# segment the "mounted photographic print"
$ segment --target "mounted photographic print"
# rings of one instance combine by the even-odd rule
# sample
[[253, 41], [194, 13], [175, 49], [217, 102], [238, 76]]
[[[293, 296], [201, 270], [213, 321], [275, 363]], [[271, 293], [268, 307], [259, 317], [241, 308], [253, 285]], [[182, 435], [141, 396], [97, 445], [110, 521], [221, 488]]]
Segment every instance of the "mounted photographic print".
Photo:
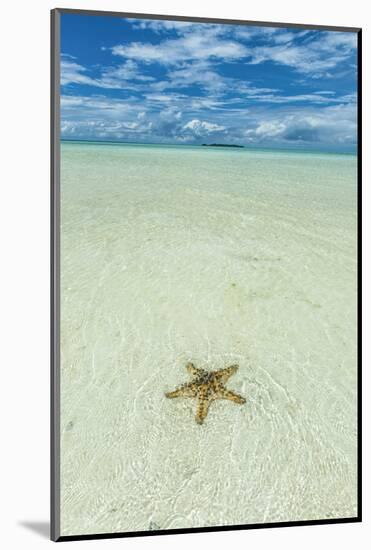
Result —
[[63, 540], [360, 521], [360, 372], [358, 362], [358, 248], [360, 221], [360, 29], [56, 9], [52, 13], [52, 539]]

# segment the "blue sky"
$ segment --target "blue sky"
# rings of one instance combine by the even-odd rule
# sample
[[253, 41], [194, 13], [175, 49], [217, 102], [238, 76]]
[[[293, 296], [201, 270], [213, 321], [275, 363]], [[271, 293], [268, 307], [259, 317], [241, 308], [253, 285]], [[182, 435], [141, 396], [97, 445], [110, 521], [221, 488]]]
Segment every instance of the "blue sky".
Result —
[[188, 23], [166, 20], [136, 19], [63, 13], [61, 20], [61, 138], [180, 144], [233, 143], [247, 146], [354, 151], [356, 146], [356, 80], [357, 33], [237, 25]]

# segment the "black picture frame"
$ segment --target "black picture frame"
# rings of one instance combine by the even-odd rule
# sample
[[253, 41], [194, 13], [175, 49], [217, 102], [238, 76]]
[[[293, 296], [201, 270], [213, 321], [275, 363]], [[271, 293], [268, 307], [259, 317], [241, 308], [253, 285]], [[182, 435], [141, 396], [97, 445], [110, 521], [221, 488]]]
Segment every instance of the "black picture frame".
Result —
[[[51, 154], [50, 160], [51, 172], [51, 222], [50, 250], [51, 260], [51, 328], [50, 341], [51, 359], [50, 378], [51, 428], [50, 432], [51, 482], [51, 495], [50, 508], [51, 540], [58, 542], [69, 541], [165, 535], [191, 533], [261, 529], [282, 527], [353, 523], [362, 521], [362, 336], [362, 201], [362, 188], [361, 184], [362, 170], [362, 29], [357, 27], [329, 26], [325, 25], [284, 23], [198, 17], [150, 14], [74, 9], [56, 8], [51, 11], [51, 126], [50, 130]], [[357, 179], [357, 403], [357, 427], [358, 431], [357, 452], [357, 516], [348, 518], [325, 519], [252, 524], [125, 532], [101, 533], [61, 536], [60, 531], [60, 355], [60, 104], [60, 19], [62, 14], [92, 15], [125, 18], [164, 20], [235, 25], [279, 27], [310, 30], [321, 30], [357, 33]]]

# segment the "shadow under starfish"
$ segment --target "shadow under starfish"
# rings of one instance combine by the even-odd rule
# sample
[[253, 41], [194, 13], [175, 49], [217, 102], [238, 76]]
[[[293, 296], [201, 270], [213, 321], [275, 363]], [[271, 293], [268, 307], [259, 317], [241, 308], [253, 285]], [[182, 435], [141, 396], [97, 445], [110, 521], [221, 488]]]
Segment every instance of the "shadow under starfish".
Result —
[[238, 404], [242, 404], [246, 403], [246, 399], [230, 390], [225, 387], [227, 380], [239, 369], [238, 365], [233, 365], [226, 368], [214, 371], [208, 371], [195, 367], [193, 363], [189, 363], [185, 366], [192, 377], [192, 381], [184, 384], [175, 390], [164, 394], [167, 398], [186, 397], [197, 398], [196, 423], [202, 424], [208, 413], [209, 406], [213, 400], [220, 399], [226, 399]]

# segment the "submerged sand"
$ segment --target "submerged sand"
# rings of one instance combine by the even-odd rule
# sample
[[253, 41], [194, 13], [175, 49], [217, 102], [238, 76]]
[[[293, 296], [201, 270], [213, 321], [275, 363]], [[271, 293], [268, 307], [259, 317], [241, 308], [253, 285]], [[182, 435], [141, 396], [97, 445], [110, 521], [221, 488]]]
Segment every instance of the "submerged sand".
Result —
[[[61, 179], [61, 526], [63, 535], [196, 527], [348, 517], [356, 516], [356, 384], [356, 160], [354, 156], [199, 148], [63, 144]], [[195, 402], [187, 399], [167, 400], [163, 394], [189, 379], [184, 366], [190, 360], [200, 367], [213, 370], [237, 363], [240, 367], [227, 386], [248, 399], [243, 407], [221, 399], [214, 403], [202, 427], [194, 422]]]

